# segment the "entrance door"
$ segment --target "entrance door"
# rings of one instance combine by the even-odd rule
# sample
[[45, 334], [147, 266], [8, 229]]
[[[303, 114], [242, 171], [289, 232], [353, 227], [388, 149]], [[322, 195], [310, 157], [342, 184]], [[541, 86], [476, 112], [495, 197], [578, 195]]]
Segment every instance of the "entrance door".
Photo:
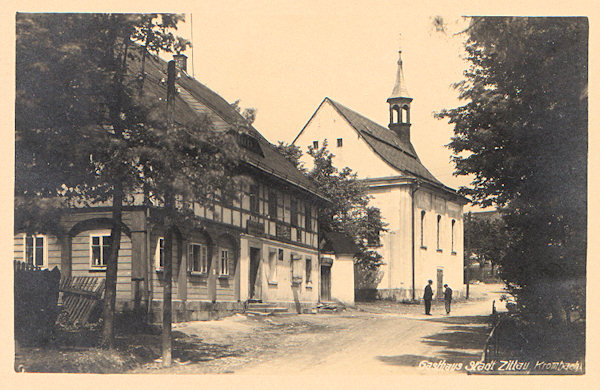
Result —
[[321, 267], [321, 301], [331, 301], [331, 267], [323, 265]]
[[260, 282], [259, 274], [260, 258], [260, 249], [250, 247], [250, 260], [249, 291], [249, 295], [250, 299], [261, 299]]
[[437, 269], [437, 291], [436, 295], [438, 299], [439, 300], [443, 300], [443, 269]]

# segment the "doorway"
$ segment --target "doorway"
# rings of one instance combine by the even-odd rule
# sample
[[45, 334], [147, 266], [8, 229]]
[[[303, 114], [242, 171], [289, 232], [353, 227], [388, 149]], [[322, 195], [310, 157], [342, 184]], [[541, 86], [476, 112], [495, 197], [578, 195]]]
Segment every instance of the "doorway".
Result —
[[443, 278], [443, 269], [438, 268], [437, 271], [437, 289], [436, 296], [439, 300], [443, 300], [443, 283], [444, 285]]
[[259, 274], [260, 260], [260, 249], [256, 248], [250, 247], [250, 260], [249, 291], [249, 295], [250, 299], [254, 299], [258, 300], [261, 299], [260, 282]]
[[331, 301], [331, 267], [327, 265], [321, 265], [321, 301]]

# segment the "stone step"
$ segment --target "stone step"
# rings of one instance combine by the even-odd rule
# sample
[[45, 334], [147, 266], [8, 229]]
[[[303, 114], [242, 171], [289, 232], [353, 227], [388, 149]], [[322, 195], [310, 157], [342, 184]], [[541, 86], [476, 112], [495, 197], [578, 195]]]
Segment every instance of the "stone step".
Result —
[[247, 310], [249, 311], [262, 312], [274, 312], [279, 313], [288, 311], [288, 308], [282, 307], [276, 307], [272, 306], [266, 307], [255, 307], [249, 306]]
[[275, 306], [275, 304], [269, 303], [248, 303], [248, 307], [268, 307]]

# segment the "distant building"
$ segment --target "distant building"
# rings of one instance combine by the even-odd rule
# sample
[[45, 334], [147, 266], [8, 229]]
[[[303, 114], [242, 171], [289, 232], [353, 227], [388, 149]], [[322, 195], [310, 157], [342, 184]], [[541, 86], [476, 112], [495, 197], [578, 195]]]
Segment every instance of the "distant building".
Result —
[[354, 305], [355, 301], [354, 296], [354, 255], [358, 252], [358, 248], [354, 242], [353, 238], [338, 232], [323, 232], [319, 247], [320, 251], [321, 283], [321, 300], [325, 302], [328, 301], [335, 301], [340, 302], [346, 305]]
[[[223, 204], [215, 204], [213, 208], [193, 204], [196, 221], [195, 228], [178, 228], [173, 249], [173, 307], [174, 321], [204, 319], [216, 312], [242, 309], [244, 301], [255, 299], [304, 310], [314, 307], [320, 298], [320, 273], [318, 245], [318, 223], [319, 207], [327, 201], [313, 182], [291, 164], [251, 125], [247, 133], [239, 137], [238, 143], [245, 152], [237, 173], [247, 178], [240, 191], [239, 198]], [[64, 277], [85, 277], [104, 278], [112, 223], [110, 204], [102, 206], [67, 210], [51, 232], [24, 233], [17, 225], [14, 238], [14, 259], [27, 262], [35, 266], [51, 268], [58, 267]], [[124, 207], [122, 236], [118, 259], [117, 308], [123, 311], [141, 307], [147, 309], [155, 320], [161, 315], [164, 282], [163, 265], [165, 227], [153, 222], [161, 207], [146, 204], [141, 193]], [[176, 123], [185, 124], [185, 119], [209, 117], [216, 131], [226, 131], [244, 119], [220, 96], [185, 73], [185, 58], [179, 57], [181, 77], [177, 79], [178, 96], [175, 103]], [[166, 74], [166, 62], [153, 57], [146, 60], [145, 69], [148, 80], [145, 85], [158, 98], [166, 96], [166, 87], [159, 82]], [[141, 70], [140, 65], [133, 62], [130, 70], [134, 78]]]
[[[411, 125], [410, 114], [412, 100], [405, 86], [401, 56], [398, 62], [396, 82], [391, 95], [388, 99], [390, 121], [387, 128], [382, 126], [329, 98], [325, 98], [292, 143], [305, 150], [309, 145], [319, 149], [327, 139], [329, 150], [335, 155], [334, 164], [340, 168], [346, 166], [352, 168], [369, 187], [369, 192], [374, 198], [370, 203], [380, 208], [389, 231], [381, 236], [379, 251], [385, 263], [382, 267], [383, 277], [377, 287], [380, 297], [389, 297], [395, 299], [419, 299], [429, 278], [436, 283], [438, 296], [442, 295], [443, 283], [449, 283], [459, 296], [463, 287], [463, 206], [466, 200], [433, 176], [421, 162], [410, 140]], [[311, 166], [310, 157], [304, 155], [302, 159], [306, 166]]]

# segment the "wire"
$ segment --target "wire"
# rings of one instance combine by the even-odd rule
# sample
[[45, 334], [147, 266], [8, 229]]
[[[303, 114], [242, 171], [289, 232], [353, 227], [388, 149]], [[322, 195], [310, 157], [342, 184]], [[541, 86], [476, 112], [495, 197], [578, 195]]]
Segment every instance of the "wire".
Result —
[[192, 62], [191, 60], [192, 70], [192, 77], [195, 78], [194, 65], [195, 61], [194, 60], [194, 49], [193, 30], [193, 13], [190, 13], [190, 20], [191, 34], [190, 36], [191, 46]]

